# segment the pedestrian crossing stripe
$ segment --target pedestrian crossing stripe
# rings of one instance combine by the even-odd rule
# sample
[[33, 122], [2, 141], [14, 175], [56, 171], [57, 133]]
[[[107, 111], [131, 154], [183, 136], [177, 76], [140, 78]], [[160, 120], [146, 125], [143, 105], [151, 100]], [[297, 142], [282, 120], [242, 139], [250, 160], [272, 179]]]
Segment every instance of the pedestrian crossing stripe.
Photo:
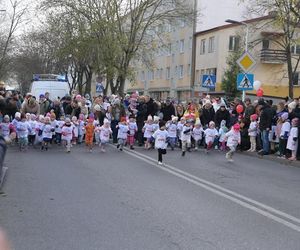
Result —
[[249, 82], [250, 82], [247, 76], [248, 75], [244, 75], [244, 77], [240, 83], [240, 87], [243, 88], [249, 88]]

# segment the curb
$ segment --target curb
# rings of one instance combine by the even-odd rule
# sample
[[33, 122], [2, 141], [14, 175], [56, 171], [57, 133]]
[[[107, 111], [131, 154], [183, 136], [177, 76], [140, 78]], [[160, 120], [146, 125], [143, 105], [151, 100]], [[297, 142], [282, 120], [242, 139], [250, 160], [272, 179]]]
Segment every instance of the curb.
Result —
[[0, 181], [0, 190], [1, 190], [4, 183], [4, 182], [8, 168], [7, 167], [3, 167], [2, 169], [2, 173]]
[[269, 155], [261, 156], [256, 153], [258, 152], [253, 153], [244, 151], [242, 152], [236, 152], [242, 155], [246, 155], [251, 157], [260, 158], [258, 159], [263, 159], [279, 163], [282, 165], [284, 165], [290, 167], [295, 167], [300, 168], [300, 161], [290, 161], [286, 159], [277, 158], [275, 155]]

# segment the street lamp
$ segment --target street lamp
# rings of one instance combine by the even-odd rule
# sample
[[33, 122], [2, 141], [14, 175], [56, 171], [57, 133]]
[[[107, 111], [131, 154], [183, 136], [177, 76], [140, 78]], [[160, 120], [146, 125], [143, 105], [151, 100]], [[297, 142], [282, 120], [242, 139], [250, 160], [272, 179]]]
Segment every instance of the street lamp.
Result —
[[[248, 52], [248, 48], [249, 32], [249, 25], [245, 22], [238, 21], [230, 19], [226, 19], [228, 20], [225, 20], [225, 22], [233, 24], [237, 24], [246, 26], [246, 30], [245, 43], [245, 52]], [[243, 90], [242, 95], [242, 99], [244, 102], [245, 98], [245, 90]]]

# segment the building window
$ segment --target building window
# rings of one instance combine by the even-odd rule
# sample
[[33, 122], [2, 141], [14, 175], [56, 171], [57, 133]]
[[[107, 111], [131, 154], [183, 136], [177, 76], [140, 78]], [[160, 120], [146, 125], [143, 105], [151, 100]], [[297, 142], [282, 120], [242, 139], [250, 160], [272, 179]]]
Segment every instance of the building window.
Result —
[[211, 37], [209, 38], [208, 53], [213, 53], [215, 49], [215, 37]]
[[167, 67], [166, 70], [166, 79], [170, 79], [170, 67]]
[[143, 70], [141, 73], [141, 81], [145, 81], [145, 72]]
[[263, 40], [262, 41], [262, 49], [264, 50], [268, 50], [270, 46], [270, 40], [265, 39]]
[[154, 79], [154, 70], [152, 70], [148, 72], [148, 79], [151, 81], [155, 80]]
[[184, 39], [180, 40], [179, 45], [179, 49], [180, 53], [184, 53], [184, 40], [182, 40]]
[[240, 46], [240, 37], [236, 36], [230, 36], [229, 41], [229, 51], [238, 51]]
[[189, 76], [190, 74], [191, 76], [191, 64], [188, 64], [187, 71]]
[[193, 45], [193, 41], [192, 37], [189, 37], [189, 49], [192, 49]]
[[207, 69], [206, 70], [206, 74], [209, 75], [216, 75], [217, 73], [217, 68], [209, 68]]
[[167, 46], [167, 54], [169, 57], [172, 53], [172, 45], [170, 42]]
[[166, 32], [168, 32], [168, 33], [172, 32], [172, 27], [170, 23], [167, 23], [166, 26]]
[[291, 53], [295, 54], [300, 55], [300, 45], [295, 45], [291, 46]]
[[296, 86], [300, 86], [299, 72], [296, 72], [293, 77], [293, 85]]
[[179, 67], [179, 78], [182, 79], [184, 75], [184, 67], [185, 66], [181, 65]]
[[205, 47], [206, 43], [206, 40], [204, 39], [201, 40], [200, 49], [200, 54], [205, 54], [205, 53], [206, 47], [205, 49], [206, 45]]
[[186, 27], [185, 26], [185, 20], [184, 19], [180, 19], [179, 22], [179, 26], [182, 28]]

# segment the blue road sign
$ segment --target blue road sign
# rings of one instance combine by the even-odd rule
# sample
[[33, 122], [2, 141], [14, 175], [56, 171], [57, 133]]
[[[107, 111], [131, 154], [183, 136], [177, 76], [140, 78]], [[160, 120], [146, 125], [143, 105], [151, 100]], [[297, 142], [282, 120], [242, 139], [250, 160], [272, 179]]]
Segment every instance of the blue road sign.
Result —
[[216, 86], [216, 76], [214, 75], [203, 75], [202, 78], [202, 87], [209, 88], [215, 88]]
[[240, 73], [242, 74], [238, 74], [237, 79], [237, 89], [243, 91], [252, 90], [254, 89], [253, 85], [254, 81], [254, 74], [250, 74]]
[[96, 83], [96, 93], [103, 93], [104, 91], [104, 87], [102, 83]]

